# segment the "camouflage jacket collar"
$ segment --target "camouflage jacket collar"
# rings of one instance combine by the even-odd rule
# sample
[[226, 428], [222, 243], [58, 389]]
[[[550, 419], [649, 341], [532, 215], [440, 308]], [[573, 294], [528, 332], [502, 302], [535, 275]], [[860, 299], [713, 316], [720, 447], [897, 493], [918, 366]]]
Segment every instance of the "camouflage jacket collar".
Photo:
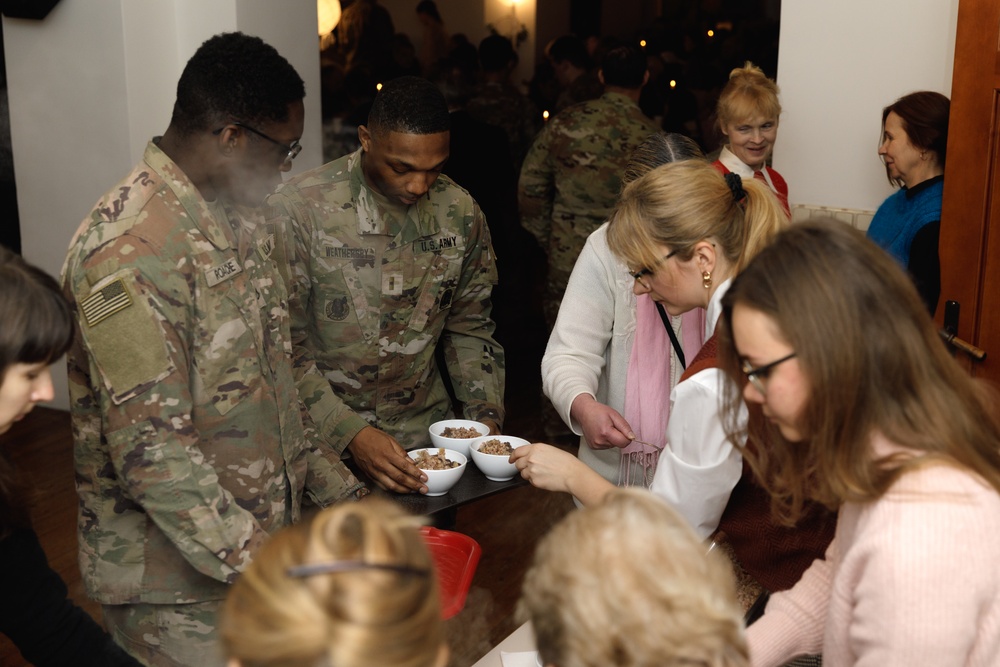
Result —
[[147, 145], [144, 154], [144, 162], [161, 177], [162, 181], [172, 192], [194, 224], [218, 250], [224, 250], [236, 246], [234, 233], [227, 221], [219, 221], [212, 213], [210, 207], [197, 188], [183, 171], [157, 144], [160, 137], [154, 137]]
[[348, 157], [348, 169], [350, 176], [351, 197], [354, 204], [358, 226], [358, 235], [373, 234], [394, 236], [400, 245], [412, 243], [420, 238], [437, 234], [441, 229], [436, 213], [438, 205], [433, 199], [435, 194], [443, 192], [445, 186], [441, 177], [432, 185], [430, 193], [405, 209], [405, 217], [401, 220], [378, 204], [372, 191], [365, 179], [361, 163], [362, 148]]

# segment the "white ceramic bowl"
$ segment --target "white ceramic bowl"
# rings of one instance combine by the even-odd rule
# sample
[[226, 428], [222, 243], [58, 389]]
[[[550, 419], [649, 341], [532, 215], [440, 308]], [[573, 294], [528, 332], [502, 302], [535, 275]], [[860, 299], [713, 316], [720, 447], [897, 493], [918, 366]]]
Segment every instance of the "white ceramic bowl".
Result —
[[[459, 452], [445, 448], [445, 458], [459, 463], [458, 467], [442, 470], [430, 470], [422, 469], [428, 478], [426, 485], [428, 489], [426, 496], [440, 496], [446, 493], [459, 481], [466, 469], [468, 460], [466, 456]], [[420, 452], [425, 451], [429, 454], [439, 454], [439, 448], [422, 448], [411, 450], [407, 453], [415, 462]]]
[[513, 478], [518, 473], [514, 464], [508, 462], [508, 456], [496, 455], [483, 453], [479, 451], [480, 446], [487, 441], [495, 439], [508, 444], [514, 448], [529, 444], [527, 440], [518, 437], [502, 435], [488, 435], [470, 441], [470, 452], [472, 460], [488, 479], [495, 481], [505, 481]]
[[469, 456], [469, 444], [474, 438], [455, 438], [445, 437], [441, 435], [444, 429], [449, 427], [454, 428], [463, 427], [476, 429], [481, 436], [489, 434], [490, 428], [481, 422], [464, 419], [449, 419], [436, 422], [429, 426], [429, 435], [434, 446], [453, 450], [463, 454], [467, 457]]

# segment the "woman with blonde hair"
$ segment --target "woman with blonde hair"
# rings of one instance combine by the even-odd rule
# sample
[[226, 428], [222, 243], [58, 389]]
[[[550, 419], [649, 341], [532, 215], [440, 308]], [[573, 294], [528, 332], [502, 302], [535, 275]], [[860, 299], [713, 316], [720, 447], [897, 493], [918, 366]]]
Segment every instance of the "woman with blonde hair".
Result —
[[[634, 277], [633, 291], [661, 304], [671, 317], [700, 308], [706, 309], [705, 343], [670, 394], [670, 416], [666, 426], [666, 445], [660, 454], [650, 489], [679, 511], [703, 539], [714, 533], [732, 490], [743, 474], [740, 453], [728, 442], [717, 406], [724, 378], [714, 363], [715, 344], [713, 334], [720, 311], [720, 302], [732, 279], [789, 221], [765, 184], [751, 180], [744, 183], [737, 175], [722, 175], [706, 162], [688, 160], [662, 165], [625, 187], [607, 230], [607, 244]], [[540, 488], [571, 493], [584, 505], [600, 501], [614, 485], [567, 453], [545, 444], [517, 448], [511, 457], [524, 477]]]
[[799, 224], [784, 232], [743, 271], [724, 298], [719, 340], [721, 364], [732, 381], [727, 399], [728, 430], [736, 441], [745, 437], [740, 415], [744, 402], [758, 406], [766, 420], [765, 428], [752, 432], [746, 455], [772, 496], [774, 510], [790, 524], [799, 519], [805, 501], [817, 501], [839, 511], [836, 532], [824, 559], [818, 559], [790, 591], [772, 596], [762, 618], [748, 629], [753, 665], [781, 665], [796, 654], [823, 652], [823, 665], [998, 665], [1000, 646], [1000, 413], [995, 392], [967, 374], [948, 352], [911, 281], [889, 256], [851, 227], [832, 222]]
[[[591, 233], [573, 267], [541, 364], [543, 388], [564, 422], [581, 437], [578, 457], [612, 484], [649, 486], [665, 438], [668, 394], [683, 373], [685, 358], [689, 360], [703, 345], [704, 311], [690, 312], [682, 318], [671, 318], [646, 295], [633, 294], [633, 281], [624, 263], [610, 251], [607, 240], [608, 222]], [[681, 160], [705, 160], [700, 148], [689, 138], [676, 134], [653, 133], [633, 150], [621, 179], [627, 185], [660, 165]]]
[[268, 542], [234, 585], [224, 605], [220, 634], [232, 667], [444, 667], [448, 657], [433, 562], [419, 531], [421, 521], [385, 499], [368, 498], [356, 503], [338, 505], [320, 512], [310, 523], [284, 529]]
[[742, 67], [733, 69], [717, 103], [717, 122], [727, 141], [714, 165], [722, 174], [735, 173], [746, 179], [755, 178], [765, 183], [776, 194], [787, 214], [789, 210], [787, 184], [779, 173], [767, 165], [776, 139], [781, 107], [778, 97], [779, 89], [775, 82], [767, 77], [760, 68], [748, 61]]
[[706, 553], [706, 547], [676, 512], [644, 491], [624, 489], [610, 492], [604, 502], [569, 515], [541, 541], [525, 579], [521, 604], [533, 624], [541, 663], [549, 667], [676, 667], [697, 665], [705, 667], [742, 667], [748, 664], [741, 612], [735, 594], [731, 571], [718, 553]]

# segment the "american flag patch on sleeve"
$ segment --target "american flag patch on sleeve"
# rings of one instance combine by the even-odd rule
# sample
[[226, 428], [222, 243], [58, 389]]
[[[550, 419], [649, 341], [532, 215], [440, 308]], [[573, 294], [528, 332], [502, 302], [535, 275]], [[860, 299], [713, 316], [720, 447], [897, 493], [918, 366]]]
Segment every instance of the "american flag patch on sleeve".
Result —
[[119, 278], [100, 289], [80, 303], [80, 307], [88, 326], [92, 327], [113, 314], [122, 310], [132, 305], [132, 301], [122, 279]]

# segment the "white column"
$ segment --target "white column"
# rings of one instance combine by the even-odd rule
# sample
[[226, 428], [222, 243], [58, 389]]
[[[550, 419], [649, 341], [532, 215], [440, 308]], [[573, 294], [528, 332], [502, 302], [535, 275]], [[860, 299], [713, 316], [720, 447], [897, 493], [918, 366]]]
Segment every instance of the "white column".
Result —
[[[62, 0], [42, 22], [3, 18], [12, 139], [24, 257], [54, 275], [59, 274], [71, 236], [101, 194], [122, 178], [141, 156], [147, 140], [164, 131], [169, 123], [177, 81], [187, 60], [204, 40], [221, 31], [241, 31], [262, 37], [291, 62], [306, 83], [306, 125], [303, 140], [304, 150], [295, 163], [295, 171], [317, 166], [322, 162], [320, 119], [319, 63], [315, 0], [161, 0], [142, 2], [131, 0]], [[53, 367], [56, 386], [55, 407], [68, 408], [65, 372], [60, 363]]]

